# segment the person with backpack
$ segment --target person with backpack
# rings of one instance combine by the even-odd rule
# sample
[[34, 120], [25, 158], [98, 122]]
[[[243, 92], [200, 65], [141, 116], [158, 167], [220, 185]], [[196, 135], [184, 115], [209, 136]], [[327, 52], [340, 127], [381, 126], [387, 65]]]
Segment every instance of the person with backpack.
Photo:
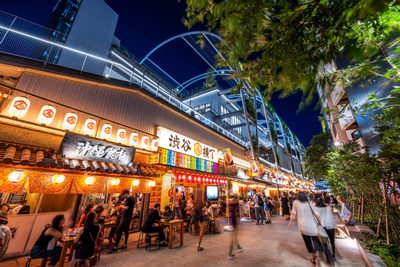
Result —
[[253, 190], [253, 199], [255, 204], [256, 222], [257, 220], [256, 225], [263, 225], [263, 212], [264, 202], [260, 194], [254, 189]]

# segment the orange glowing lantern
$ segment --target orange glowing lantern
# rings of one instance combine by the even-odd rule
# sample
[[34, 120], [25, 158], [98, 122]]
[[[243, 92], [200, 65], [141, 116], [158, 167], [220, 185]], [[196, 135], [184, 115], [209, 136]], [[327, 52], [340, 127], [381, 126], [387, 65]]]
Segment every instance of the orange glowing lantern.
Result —
[[56, 112], [56, 108], [50, 105], [46, 105], [44, 106], [43, 106], [39, 114], [38, 121], [42, 124], [49, 125], [53, 120], [55, 116]]
[[111, 136], [112, 132], [112, 126], [109, 124], [104, 124], [102, 127], [100, 138], [104, 139], [108, 139]]
[[110, 184], [114, 186], [116, 186], [120, 184], [120, 179], [118, 178], [113, 178], [110, 180]]
[[138, 186], [140, 183], [141, 182], [137, 179], [135, 179], [135, 181], [134, 179], [132, 183], [134, 187]]
[[8, 180], [11, 182], [16, 182], [16, 183], [20, 181], [23, 178], [24, 174], [23, 172], [19, 171], [15, 171], [11, 173], [10, 173], [8, 177]]
[[152, 140], [151, 146], [151, 150], [153, 151], [157, 151], [158, 149], [159, 142], [158, 139], [153, 139], [155, 140]]
[[52, 178], [52, 182], [56, 184], [59, 184], [64, 182], [65, 178], [65, 176], [61, 174], [55, 174], [57, 175], [53, 175]]
[[141, 140], [141, 148], [144, 149], [148, 150], [149, 148], [150, 140], [148, 136], [143, 136]]
[[71, 113], [71, 112], [65, 115], [63, 123], [63, 129], [71, 131], [73, 130], [77, 123], [78, 117], [75, 113]]
[[116, 141], [119, 143], [123, 143], [125, 141], [126, 137], [126, 130], [124, 129], [118, 129], [116, 137]]
[[85, 179], [85, 184], [90, 185], [92, 185], [94, 183], [95, 179], [93, 176], [90, 176]]
[[24, 117], [26, 114], [30, 106], [30, 101], [25, 97], [21, 97], [19, 96], [14, 98], [9, 108], [9, 115], [13, 117], [20, 118]]
[[130, 134], [129, 143], [130, 145], [136, 147], [138, 146], [138, 138], [139, 138], [137, 133], [132, 133]]
[[96, 128], [96, 124], [97, 124], [95, 120], [93, 119], [87, 119], [85, 122], [83, 129], [83, 134], [88, 135], [93, 135], [95, 132]]

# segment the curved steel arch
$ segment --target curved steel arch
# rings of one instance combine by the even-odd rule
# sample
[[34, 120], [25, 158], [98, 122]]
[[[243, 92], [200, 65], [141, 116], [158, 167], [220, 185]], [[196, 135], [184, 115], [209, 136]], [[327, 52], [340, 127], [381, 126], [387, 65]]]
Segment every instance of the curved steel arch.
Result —
[[213, 36], [214, 37], [221, 41], [222, 41], [222, 38], [218, 35], [217, 34], [205, 31], [193, 31], [191, 32], [190, 32], [179, 34], [169, 38], [161, 43], [155, 47], [148, 53], [145, 56], [140, 62], [140, 64], [144, 64], [142, 63], [153, 53], [161, 47], [166, 44], [176, 39], [191, 35], [196, 35], [200, 34]]
[[[210, 72], [206, 72], [191, 78], [180, 84], [175, 90], [179, 90], [179, 92], [178, 93], [182, 91], [188, 86], [194, 83], [195, 82], [205, 78], [209, 73]], [[212, 72], [215, 76], [226, 76], [231, 74], [229, 73], [228, 72], [232, 71], [229, 69], [222, 69], [220, 70], [216, 70]]]

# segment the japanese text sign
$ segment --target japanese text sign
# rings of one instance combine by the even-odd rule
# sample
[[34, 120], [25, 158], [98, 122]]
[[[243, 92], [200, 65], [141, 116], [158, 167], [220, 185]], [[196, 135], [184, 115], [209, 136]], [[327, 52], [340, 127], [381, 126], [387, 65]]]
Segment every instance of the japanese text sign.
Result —
[[103, 141], [69, 132], [68, 131], [65, 135], [60, 148], [60, 153], [65, 157], [71, 159], [89, 160], [109, 162], [118, 164], [127, 165], [133, 161], [135, 153], [135, 148], [127, 147], [110, 143]]
[[214, 162], [218, 162], [218, 150], [215, 148], [204, 144], [200, 142], [175, 132], [162, 127], [158, 127], [157, 132], [159, 139], [159, 147], [185, 154], [195, 157]]

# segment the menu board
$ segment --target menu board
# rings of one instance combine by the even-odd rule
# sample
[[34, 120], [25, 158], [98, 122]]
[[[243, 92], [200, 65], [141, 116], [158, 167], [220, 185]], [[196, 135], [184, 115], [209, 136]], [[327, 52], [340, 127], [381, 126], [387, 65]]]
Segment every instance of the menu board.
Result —
[[214, 173], [218, 173], [218, 164], [214, 162], [195, 157], [177, 152], [162, 148], [159, 148], [160, 156], [160, 164], [177, 167], [200, 171]]

